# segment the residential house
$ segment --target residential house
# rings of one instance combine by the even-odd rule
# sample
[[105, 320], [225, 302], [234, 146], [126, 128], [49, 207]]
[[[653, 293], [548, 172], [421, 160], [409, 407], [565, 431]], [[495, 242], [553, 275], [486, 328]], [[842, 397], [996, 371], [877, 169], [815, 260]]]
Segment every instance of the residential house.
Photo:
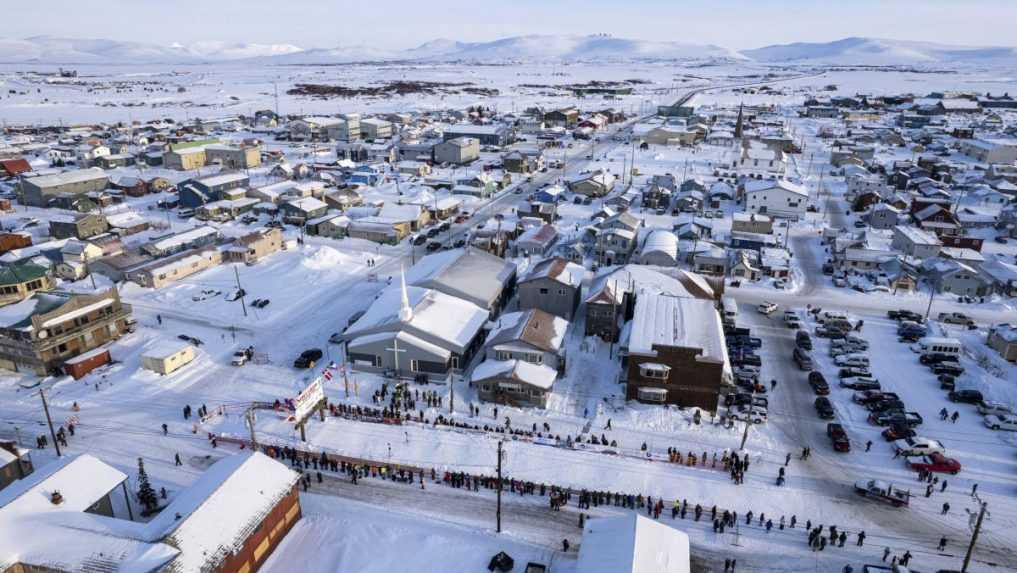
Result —
[[22, 301], [37, 291], [52, 289], [56, 285], [49, 268], [28, 262], [0, 265], [0, 306], [8, 305]]
[[535, 263], [518, 283], [520, 309], [538, 309], [572, 322], [581, 301], [582, 284], [586, 269], [559, 257], [552, 257]]
[[242, 172], [222, 173], [202, 178], [189, 180], [178, 185], [178, 199], [181, 207], [195, 208], [208, 203], [225, 199], [237, 199], [243, 197], [250, 182], [249, 176]]
[[771, 218], [767, 216], [754, 213], [734, 213], [732, 219], [732, 224], [731, 229], [732, 233], [737, 232], [768, 235], [773, 234], [773, 222]]
[[18, 480], [23, 479], [33, 472], [34, 468], [32, 462], [29, 450], [21, 448], [17, 441], [10, 441], [4, 440], [0, 442], [0, 491], [1, 491]]
[[313, 197], [302, 197], [304, 198], [294, 199], [280, 204], [279, 209], [283, 216], [284, 221], [288, 221], [301, 224], [309, 220], [324, 216], [328, 210], [328, 205], [322, 201]]
[[885, 230], [894, 228], [901, 222], [901, 210], [887, 203], [879, 203], [871, 208], [866, 216], [866, 221], [871, 228], [879, 230]]
[[148, 261], [133, 267], [125, 274], [125, 278], [143, 287], [150, 288], [159, 288], [178, 281], [205, 270], [222, 264], [224, 257], [222, 250], [212, 247], [201, 247], [190, 250], [179, 252], [173, 255]]
[[981, 138], [977, 139], [963, 140], [958, 143], [959, 151], [981, 163], [993, 164], [1012, 165], [1017, 161], [1017, 139], [989, 138]]
[[264, 228], [240, 237], [234, 240], [232, 245], [224, 250], [225, 262], [241, 262], [249, 265], [254, 264], [269, 255], [283, 249], [283, 235], [281, 230], [277, 228]]
[[286, 126], [291, 139], [296, 140], [322, 139], [329, 136], [329, 130], [339, 127], [344, 121], [338, 118], [323, 116], [308, 116], [291, 121]]
[[515, 149], [503, 155], [502, 158], [503, 169], [509, 173], [520, 173], [525, 174], [539, 171], [544, 168], [544, 157], [542, 152], [538, 149]]
[[556, 228], [550, 224], [542, 224], [544, 225], [534, 226], [525, 231], [516, 238], [515, 243], [517, 254], [534, 257], [543, 257], [550, 253], [559, 240], [559, 234]]
[[213, 144], [205, 147], [206, 160], [209, 165], [220, 164], [224, 169], [238, 170], [254, 168], [261, 165], [261, 145], [235, 145]]
[[958, 261], [935, 258], [937, 259], [927, 259], [921, 268], [932, 282], [939, 293], [948, 293], [959, 296], [974, 296], [979, 297], [989, 295], [993, 289], [993, 280], [967, 264]]
[[411, 232], [421, 231], [431, 220], [431, 213], [425, 206], [417, 204], [410, 204], [386, 203], [380, 210], [377, 216], [380, 218], [400, 223], [408, 223]]
[[342, 239], [348, 235], [349, 227], [351, 221], [348, 216], [332, 213], [306, 222], [304, 227], [307, 234], [314, 236], [318, 236], [336, 239]]
[[340, 114], [339, 118], [325, 128], [328, 139], [346, 142], [354, 141], [360, 138], [361, 132], [360, 124], [361, 118], [360, 114], [356, 113], [348, 113], [346, 114]]
[[1007, 323], [1001, 323], [992, 326], [989, 330], [986, 343], [991, 348], [996, 351], [1006, 360], [1010, 362], [1017, 362], [1017, 326]]
[[904, 255], [918, 259], [924, 259], [938, 256], [942, 245], [939, 239], [933, 234], [913, 226], [898, 225], [894, 227], [891, 247], [903, 253]]
[[480, 141], [472, 137], [458, 137], [451, 139], [446, 139], [444, 142], [434, 145], [432, 149], [433, 157], [433, 161], [438, 164], [452, 164], [461, 165], [470, 163], [479, 159], [480, 147]]
[[744, 194], [746, 210], [752, 213], [787, 218], [798, 218], [805, 215], [808, 199], [808, 193], [804, 186], [783, 179], [759, 181], [751, 180], [746, 182]]
[[615, 177], [609, 172], [601, 170], [591, 172], [582, 174], [570, 178], [567, 182], [568, 188], [574, 193], [591, 197], [602, 197], [608, 194], [614, 189], [615, 181]]
[[562, 108], [564, 109], [553, 110], [543, 114], [543, 120], [548, 126], [570, 128], [574, 127], [579, 122], [579, 110], [575, 108]]
[[131, 328], [131, 307], [121, 302], [119, 293], [114, 287], [107, 291], [93, 294], [82, 294], [52, 290], [33, 293], [30, 297], [7, 309], [0, 321], [0, 368], [20, 372], [31, 372], [45, 376], [63, 365], [65, 361], [117, 339]]
[[200, 206], [195, 210], [195, 218], [204, 221], [214, 220], [215, 221], [227, 221], [235, 219], [241, 215], [255, 210], [256, 206], [262, 203], [259, 199], [252, 197], [243, 197], [236, 199], [224, 199], [207, 203]]
[[109, 228], [107, 220], [103, 215], [96, 213], [84, 213], [66, 217], [58, 217], [50, 220], [49, 231], [50, 235], [56, 239], [64, 239], [68, 238], [87, 239], [106, 232]]
[[156, 238], [141, 247], [142, 251], [154, 257], [164, 257], [188, 250], [217, 244], [221, 238], [221, 232], [213, 226], [204, 225], [180, 232], [170, 234]]
[[546, 407], [547, 397], [559, 372], [564, 370], [564, 356], [563, 343], [568, 325], [566, 320], [535, 309], [510, 313], [499, 318], [485, 345], [485, 360], [471, 372], [471, 382], [478, 390], [479, 397], [483, 401], [519, 406]]

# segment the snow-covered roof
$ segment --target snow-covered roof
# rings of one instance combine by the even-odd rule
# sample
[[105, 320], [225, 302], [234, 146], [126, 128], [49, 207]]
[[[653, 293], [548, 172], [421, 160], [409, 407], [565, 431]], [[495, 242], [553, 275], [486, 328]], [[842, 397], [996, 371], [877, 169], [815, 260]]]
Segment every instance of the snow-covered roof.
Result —
[[520, 360], [487, 360], [476, 367], [471, 374], [471, 379], [474, 383], [493, 378], [507, 378], [549, 391], [557, 377], [557, 372], [549, 366], [541, 364], [534, 364]]
[[196, 182], [210, 188], [221, 185], [249, 180], [248, 176], [242, 172], [235, 172], [231, 173], [224, 173], [202, 178], [196, 180]]
[[103, 170], [99, 168], [90, 168], [86, 169], [76, 170], [50, 175], [43, 175], [25, 179], [37, 187], [41, 188], [54, 187], [69, 184], [96, 180], [101, 179], [107, 179], [107, 176]]
[[465, 249], [461, 248], [444, 251], [426, 256], [405, 272], [408, 284], [434, 289], [475, 303], [491, 310], [494, 303], [501, 295], [506, 285], [517, 270], [514, 264], [484, 251], [477, 249]]
[[619, 516], [590, 519], [586, 522], [576, 568], [577, 573], [689, 573], [691, 569], [689, 539], [685, 533], [635, 513], [626, 513]]
[[778, 180], [750, 180], [745, 183], [745, 194], [753, 194], [777, 189], [782, 190], [799, 195], [804, 197], [808, 197], [808, 192], [804, 186], [792, 182], [784, 179]]
[[296, 199], [286, 202], [285, 204], [305, 212], [311, 212], [323, 208], [327, 208], [327, 204], [314, 197], [305, 197]]
[[486, 342], [487, 346], [521, 342], [547, 352], [556, 352], [561, 349], [569, 323], [563, 318], [551, 314], [539, 309], [530, 309], [522, 311], [506, 313], [499, 317], [487, 338]]
[[143, 352], [143, 357], [159, 360], [164, 360], [190, 347], [190, 343], [184, 341], [167, 339], [158, 342]]
[[74, 310], [49, 319], [41, 323], [41, 327], [46, 328], [72, 320], [113, 304], [114, 298], [105, 298]]
[[219, 234], [219, 231], [215, 228], [207, 225], [194, 228], [150, 243], [149, 246], [154, 249], [160, 251], [168, 251], [191, 243], [205, 237]]
[[[0, 512], [4, 515], [68, 511], [82, 513], [128, 478], [125, 474], [88, 454], [79, 454], [60, 459], [37, 470], [28, 478], [16, 481], [0, 492]], [[59, 492], [64, 500], [59, 504], [52, 504], [50, 493], [55, 491]]]
[[171, 572], [186, 572], [212, 570], [240, 547], [247, 538], [261, 526], [264, 518], [291, 491], [300, 476], [284, 465], [260, 453], [247, 452], [228, 456], [217, 462], [201, 475], [196, 482], [178, 495], [146, 528], [153, 535], [163, 536], [182, 553], [166, 569]]
[[570, 286], [577, 287], [581, 286], [582, 281], [585, 274], [585, 269], [581, 266], [559, 257], [554, 257], [539, 261], [532, 266], [520, 283], [541, 278], [549, 278]]
[[637, 297], [628, 346], [630, 354], [656, 356], [655, 345], [703, 349], [698, 359], [726, 362], [725, 342], [719, 315], [711, 301], [654, 293], [638, 293]]
[[433, 290], [412, 286], [406, 288], [412, 316], [408, 322], [400, 321], [401, 291], [398, 285], [393, 285], [383, 291], [362, 317], [347, 330], [346, 337], [351, 339], [377, 333], [404, 330], [427, 342], [458, 353], [462, 353], [488, 319], [488, 311], [470, 302]]
[[643, 244], [642, 253], [657, 252], [661, 252], [673, 257], [677, 257], [678, 253], [678, 240], [674, 233], [670, 231], [662, 229], [653, 229], [647, 235]]

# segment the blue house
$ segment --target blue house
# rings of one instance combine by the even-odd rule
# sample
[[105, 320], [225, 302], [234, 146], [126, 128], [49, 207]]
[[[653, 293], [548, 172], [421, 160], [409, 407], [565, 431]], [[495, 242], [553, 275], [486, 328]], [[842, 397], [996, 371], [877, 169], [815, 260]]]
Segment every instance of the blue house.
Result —
[[544, 203], [555, 203], [561, 200], [564, 192], [564, 189], [560, 186], [556, 185], [552, 185], [537, 191], [534, 195], [534, 200]]
[[248, 176], [240, 171], [235, 173], [224, 173], [198, 179], [193, 179], [185, 182], [178, 186], [179, 205], [183, 207], [194, 208], [210, 203], [229, 198], [226, 193], [232, 190], [248, 187], [250, 181]]
[[347, 179], [347, 183], [369, 186], [375, 186], [379, 184], [382, 178], [381, 170], [377, 166], [365, 165], [356, 168]]

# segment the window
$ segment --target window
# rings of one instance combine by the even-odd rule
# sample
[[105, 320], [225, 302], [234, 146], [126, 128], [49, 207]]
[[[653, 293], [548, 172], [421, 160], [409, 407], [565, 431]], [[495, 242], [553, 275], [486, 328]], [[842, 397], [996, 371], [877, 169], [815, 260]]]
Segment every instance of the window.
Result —
[[489, 384], [483, 384], [482, 387], [483, 391], [488, 392], [491, 390], [491, 385]]
[[411, 360], [410, 363], [410, 370], [411, 372], [415, 372], [419, 371], [418, 366], [418, 361], [416, 360]]
[[549, 289], [545, 288], [540, 288], [539, 290], [539, 294], [544, 295], [550, 294], [549, 293]]
[[640, 373], [643, 377], [662, 380], [667, 380], [670, 372], [670, 367], [662, 364], [650, 363], [640, 364]]
[[499, 360], [507, 360], [511, 359], [511, 355], [509, 352], [505, 351], [497, 351], [496, 354], [496, 359]]
[[566, 294], [566, 289], [562, 288], [558, 289], [558, 295], [561, 296], [565, 296]]
[[57, 346], [57, 350], [58, 354], [61, 354], [66, 353], [68, 348], [66, 343], [61, 343], [61, 344]]
[[659, 388], [641, 387], [637, 391], [637, 396], [639, 400], [645, 401], [662, 403], [666, 401], [667, 395], [667, 390]]
[[524, 391], [521, 385], [516, 383], [500, 382], [498, 385], [501, 390], [514, 393], [520, 393]]
[[380, 355], [376, 355], [372, 358], [374, 358], [374, 366], [377, 367], [381, 367], [382, 365], [382, 358]]

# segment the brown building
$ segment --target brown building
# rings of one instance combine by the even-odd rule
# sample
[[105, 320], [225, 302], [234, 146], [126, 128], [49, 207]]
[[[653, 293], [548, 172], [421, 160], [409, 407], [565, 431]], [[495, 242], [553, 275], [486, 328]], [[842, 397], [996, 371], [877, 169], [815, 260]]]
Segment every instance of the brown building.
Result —
[[241, 262], [247, 264], [254, 264], [263, 258], [282, 249], [283, 245], [283, 236], [281, 230], [274, 228], [265, 228], [236, 239], [231, 247], [225, 250], [225, 262]]
[[110, 228], [104, 215], [96, 213], [81, 213], [69, 218], [51, 220], [49, 230], [52, 237], [59, 239], [75, 238], [80, 239], [87, 239], [105, 232]]
[[0, 441], [0, 490], [2, 490], [12, 483], [27, 476], [32, 473], [33, 467], [29, 450], [21, 449], [15, 441]]
[[695, 407], [714, 413], [717, 409], [719, 395], [728, 365], [725, 342], [720, 317], [713, 303], [709, 301], [664, 294], [642, 292], [637, 295], [628, 339], [622, 342], [627, 385], [625, 398], [647, 403], [674, 404], [684, 407]]
[[131, 307], [121, 302], [118, 290], [112, 288], [106, 292], [94, 294], [81, 294], [59, 291], [38, 292], [6, 313], [0, 327], [0, 368], [21, 372], [26, 371], [44, 375], [63, 366], [66, 361], [119, 338], [131, 327]]
[[7, 232], [5, 233], [0, 233], [0, 254], [16, 249], [27, 247], [32, 245], [32, 237], [30, 233], [24, 232]]
[[[248, 451], [223, 458], [210, 467], [189, 487], [177, 493], [156, 516], [145, 522], [137, 521], [138, 504], [128, 494], [128, 475], [89, 455], [67, 456], [41, 468], [0, 494], [0, 528], [6, 536], [0, 547], [0, 567], [7, 573], [42, 573], [90, 571], [159, 571], [165, 573], [252, 573], [258, 571], [301, 516], [297, 485], [299, 476], [284, 465], [263, 454]], [[53, 546], [61, 539], [70, 540], [56, 552]]]

